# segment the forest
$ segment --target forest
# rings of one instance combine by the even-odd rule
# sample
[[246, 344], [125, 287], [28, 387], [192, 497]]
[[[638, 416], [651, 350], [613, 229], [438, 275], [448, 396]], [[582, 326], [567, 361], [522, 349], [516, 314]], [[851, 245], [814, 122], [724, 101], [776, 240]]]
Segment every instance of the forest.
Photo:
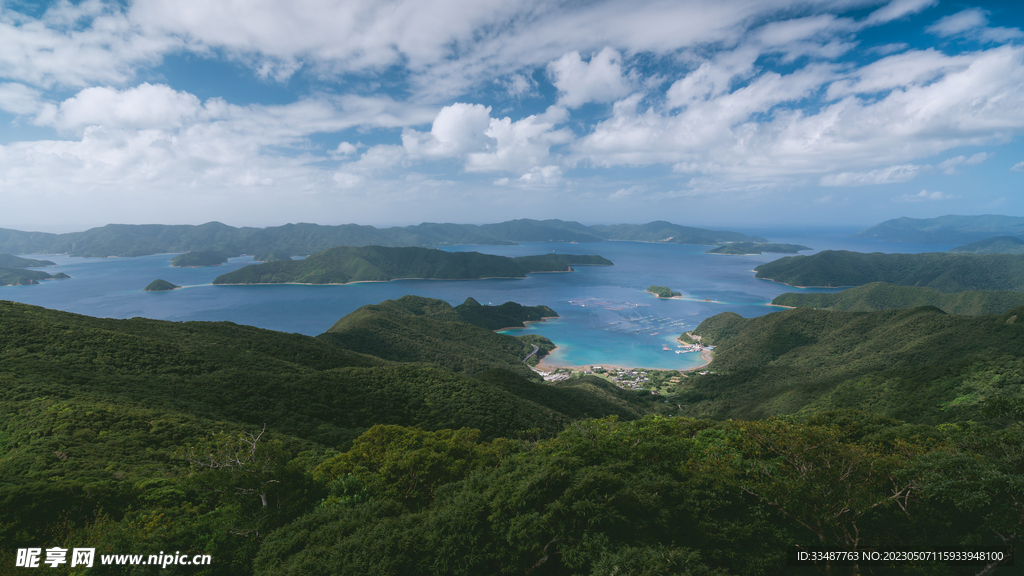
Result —
[[[687, 376], [672, 394], [622, 390], [596, 375], [578, 376], [552, 385], [541, 382], [522, 361], [538, 341], [495, 334], [492, 325], [538, 320], [552, 313], [547, 307], [492, 306], [408, 297], [358, 309], [319, 337], [280, 333], [231, 323], [101, 319], [0, 301], [0, 541], [0, 566], [10, 571], [17, 547], [95, 547], [98, 554], [154, 554], [168, 550], [212, 555], [211, 566], [46, 568], [56, 574], [326, 574], [739, 575], [868, 573], [865, 565], [786, 566], [791, 551], [824, 545], [844, 550], [1021, 544], [1024, 402], [1020, 395], [1021, 308], [997, 316], [955, 317], [930, 308], [863, 313], [798, 309], [749, 320], [725, 314], [708, 319], [695, 331], [718, 346], [712, 374]], [[977, 575], [987, 568], [924, 561], [871, 566], [888, 574]], [[872, 360], [813, 379], [822, 361], [862, 347]], [[777, 398], [769, 413], [742, 403], [754, 397]], [[962, 337], [988, 352], [959, 350]]]

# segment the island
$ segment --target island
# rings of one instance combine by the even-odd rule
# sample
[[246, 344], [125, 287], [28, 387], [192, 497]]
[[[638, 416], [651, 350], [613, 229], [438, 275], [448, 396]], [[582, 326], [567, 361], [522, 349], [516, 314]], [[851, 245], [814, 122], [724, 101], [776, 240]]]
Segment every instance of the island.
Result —
[[757, 255], [765, 252], [770, 253], [777, 253], [794, 254], [804, 250], [813, 250], [809, 247], [795, 244], [736, 242], [708, 250], [704, 253], [713, 254], [738, 255]]
[[180, 288], [181, 287], [161, 279], [156, 279], [145, 287], [143, 291], [153, 292], [162, 291], [168, 291]]
[[237, 256], [226, 251], [216, 250], [208, 250], [204, 251], [194, 251], [179, 255], [175, 257], [171, 260], [171, 265], [175, 267], [203, 267], [218, 266], [227, 262], [230, 257]]
[[925, 286], [946, 293], [979, 290], [1024, 291], [1024, 255], [1000, 254], [955, 254], [945, 253], [889, 254], [826, 250], [810, 256], [788, 256], [755, 267], [756, 277], [798, 287], [853, 287], [875, 282], [885, 282], [899, 286]]
[[11, 268], [25, 268], [44, 267], [57, 266], [54, 262], [47, 260], [37, 260], [19, 257], [8, 253], [0, 253], [0, 267]]
[[894, 242], [936, 244], [967, 244], [998, 236], [1024, 236], [1024, 217], [997, 215], [947, 215], [934, 218], [918, 219], [905, 217], [886, 221], [855, 234], [854, 237], [882, 240]]
[[659, 298], [667, 299], [670, 298], [678, 298], [682, 296], [681, 292], [674, 291], [667, 287], [664, 286], [650, 285], [646, 291], [655, 295]]
[[315, 284], [344, 284], [353, 282], [384, 281], [399, 279], [442, 279], [523, 278], [529, 272], [570, 272], [573, 264], [612, 263], [599, 256], [552, 254], [514, 258], [470, 252], [453, 252], [417, 247], [388, 247], [376, 246], [358, 247], [340, 246], [315, 253], [304, 259], [279, 261], [250, 265], [214, 278], [213, 284], [275, 284], [292, 283]]
[[66, 274], [62, 273], [52, 274], [40, 271], [36, 271], [17, 268], [0, 267], [0, 286], [33, 285], [39, 284], [39, 280], [60, 279], [64, 279], [71, 278]]

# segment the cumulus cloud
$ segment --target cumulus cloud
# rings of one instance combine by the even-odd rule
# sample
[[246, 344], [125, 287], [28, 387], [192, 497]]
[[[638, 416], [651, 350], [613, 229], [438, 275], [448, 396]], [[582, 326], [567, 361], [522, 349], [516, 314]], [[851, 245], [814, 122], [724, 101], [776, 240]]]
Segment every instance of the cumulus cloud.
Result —
[[20, 115], [32, 114], [39, 111], [43, 105], [41, 98], [41, 92], [19, 83], [9, 82], [7, 83], [0, 83], [0, 109], [13, 114]]
[[958, 196], [937, 191], [930, 192], [926, 190], [923, 190], [917, 194], [906, 194], [893, 198], [893, 202], [913, 202], [934, 201], [958, 198]]
[[567, 54], [549, 64], [547, 69], [553, 83], [559, 92], [559, 103], [570, 108], [576, 108], [588, 102], [610, 102], [628, 94], [630, 90], [630, 81], [622, 71], [621, 56], [616, 50], [606, 47], [585, 63], [577, 50]]
[[1017, 163], [1010, 168], [1011, 171], [1018, 172], [1024, 172], [1024, 161], [1022, 161]]

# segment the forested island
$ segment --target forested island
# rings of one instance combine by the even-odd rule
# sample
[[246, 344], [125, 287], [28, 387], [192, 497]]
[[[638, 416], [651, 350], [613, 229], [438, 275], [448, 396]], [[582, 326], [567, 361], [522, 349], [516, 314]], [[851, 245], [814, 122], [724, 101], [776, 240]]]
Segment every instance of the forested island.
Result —
[[738, 242], [717, 247], [706, 251], [705, 253], [714, 254], [741, 255], [755, 255], [763, 253], [785, 253], [794, 254], [800, 251], [807, 250], [812, 250], [809, 247], [795, 244]]
[[571, 272], [571, 265], [611, 265], [611, 262], [599, 256], [552, 254], [512, 258], [471, 252], [450, 252], [434, 249], [412, 247], [400, 248], [370, 246], [366, 247], [337, 247], [320, 252], [301, 260], [277, 261], [247, 266], [215, 278], [213, 284], [277, 284], [284, 283], [339, 284], [370, 281], [388, 281], [396, 279], [466, 279], [489, 278], [520, 278], [531, 272]]
[[1009, 309], [1024, 305], [1024, 292], [1006, 291], [971, 291], [944, 293], [932, 288], [911, 286], [896, 286], [882, 282], [875, 282], [834, 293], [786, 293], [775, 298], [771, 303], [778, 306], [815, 308], [829, 310], [864, 312], [924, 306], [933, 306], [947, 313], [966, 315], [999, 314]]
[[0, 267], [0, 286], [29, 285], [39, 284], [39, 281], [53, 279], [65, 279], [70, 277], [64, 273], [50, 274], [45, 272], [20, 268], [12, 268]]
[[222, 251], [231, 255], [254, 254], [259, 261], [281, 260], [296, 256], [304, 256], [337, 246], [430, 247], [452, 245], [513, 245], [519, 242], [575, 242], [634, 241], [682, 244], [712, 245], [733, 242], [766, 242], [766, 239], [728, 231], [719, 231], [683, 226], [663, 221], [607, 226], [587, 226], [573, 221], [521, 219], [486, 225], [425, 223], [412, 226], [379, 229], [372, 226], [351, 224], [331, 226], [303, 223], [263, 228], [237, 228], [214, 221], [201, 225], [135, 225], [111, 224], [81, 232], [58, 234], [0, 229], [0, 251], [27, 254], [64, 254], [88, 257], [127, 257], [166, 253], [182, 253], [198, 251]]
[[680, 292], [674, 291], [667, 287], [663, 286], [652, 285], [647, 288], [646, 291], [655, 295], [660, 298], [668, 298], [681, 297], [682, 295]]
[[[550, 314], [546, 307], [458, 305], [415, 296], [358, 309], [318, 338], [270, 331], [230, 323], [100, 319], [0, 301], [0, 354], [4, 359], [0, 407], [6, 426], [0, 439], [0, 539], [10, 546], [0, 556], [13, 566], [15, 549], [79, 541], [105, 554], [170, 550], [212, 556], [211, 574], [277, 576], [328, 574], [476, 575], [510, 573], [562, 575], [687, 574], [770, 576], [787, 571], [787, 546], [824, 544], [851, 551], [877, 546], [1021, 545], [1023, 509], [1017, 492], [1024, 428], [1020, 351], [1024, 342], [1024, 307], [989, 316], [952, 316], [932, 308], [867, 313], [791, 310], [748, 320], [729, 313], [707, 319], [694, 332], [718, 347], [709, 374], [689, 376], [668, 397], [623, 390], [593, 375], [546, 385], [522, 363], [533, 343], [489, 330], [498, 323]], [[986, 567], [902, 562], [884, 564], [886, 574], [974, 575]]]
[[800, 287], [853, 287], [875, 282], [885, 282], [893, 285], [930, 287], [945, 293], [977, 290], [1024, 291], [1024, 255], [994, 254], [960, 254], [938, 253], [901, 254], [865, 253], [826, 250], [810, 256], [794, 256], [786, 257], [755, 267], [756, 277]]
[[174, 284], [161, 279], [157, 279], [152, 282], [145, 287], [144, 291], [150, 292], [159, 291], [168, 291], [180, 288], [181, 287]]

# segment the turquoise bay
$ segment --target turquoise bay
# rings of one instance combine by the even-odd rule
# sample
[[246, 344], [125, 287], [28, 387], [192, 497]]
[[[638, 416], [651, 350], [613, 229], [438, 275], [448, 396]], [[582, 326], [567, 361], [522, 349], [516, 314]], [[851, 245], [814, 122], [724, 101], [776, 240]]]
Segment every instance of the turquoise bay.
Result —
[[[411, 294], [441, 299], [457, 305], [470, 296], [487, 305], [513, 301], [528, 305], [546, 304], [558, 312], [559, 318], [506, 332], [515, 334], [536, 333], [549, 337], [559, 346], [546, 362], [555, 365], [613, 365], [682, 370], [702, 363], [696, 353], [676, 354], [676, 337], [713, 315], [730, 310], [748, 318], [779, 310], [766, 304], [776, 296], [796, 289], [754, 277], [753, 267], [782, 255], [728, 256], [705, 254], [706, 246], [655, 244], [632, 242], [581, 243], [524, 243], [518, 246], [456, 246], [443, 249], [515, 256], [551, 253], [599, 254], [613, 261], [615, 266], [581, 266], [571, 273], [532, 274], [524, 279], [495, 279], [456, 281], [416, 280], [324, 286], [295, 285], [215, 286], [210, 283], [216, 276], [252, 263], [252, 257], [233, 258], [223, 266], [204, 268], [173, 268], [168, 261], [173, 255], [157, 255], [134, 258], [75, 258], [59, 255], [45, 256], [59, 265], [46, 271], [67, 273], [71, 279], [46, 281], [39, 285], [0, 287], [0, 298], [98, 317], [128, 318], [137, 316], [172, 321], [227, 321], [281, 331], [315, 335], [326, 331], [336, 320], [362, 306]], [[821, 249], [893, 252], [945, 251], [951, 246], [907, 245], [850, 239], [844, 232], [750, 231], [777, 241], [798, 243]], [[662, 300], [644, 291], [651, 284], [664, 285], [683, 293], [683, 299]], [[157, 277], [184, 287], [170, 292], [148, 293], [141, 290]]]

